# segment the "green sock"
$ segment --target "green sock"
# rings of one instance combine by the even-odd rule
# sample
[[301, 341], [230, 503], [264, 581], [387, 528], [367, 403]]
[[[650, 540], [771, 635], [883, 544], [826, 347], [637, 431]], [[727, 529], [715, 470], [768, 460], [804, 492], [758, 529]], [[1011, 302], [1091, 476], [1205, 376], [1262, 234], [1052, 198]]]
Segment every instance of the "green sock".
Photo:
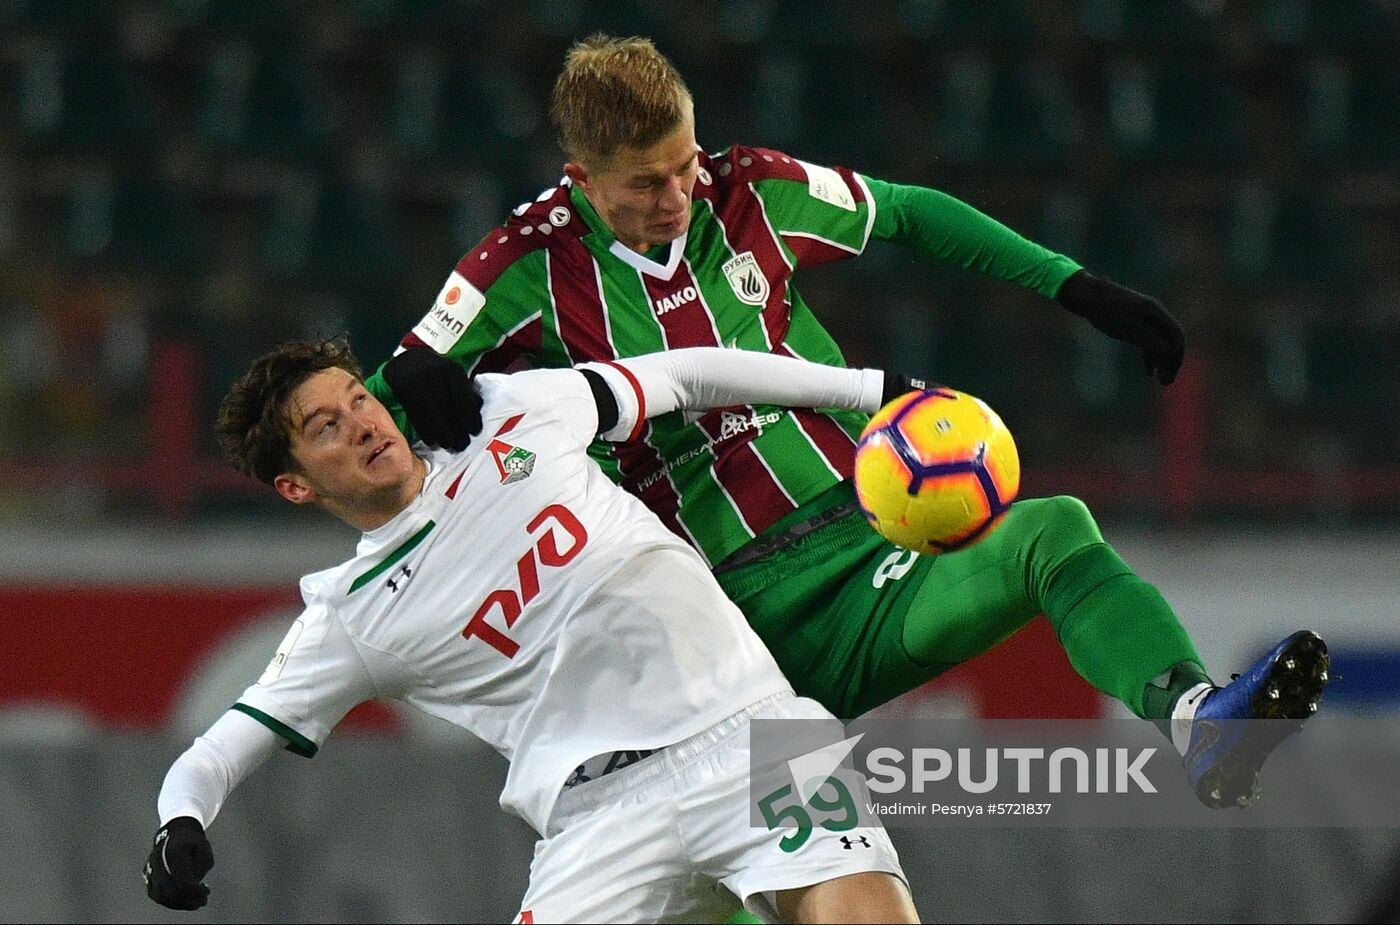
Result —
[[[1137, 716], [1155, 721], [1168, 719], [1176, 695], [1203, 679], [1208, 681], [1192, 641], [1159, 591], [1136, 575], [1109, 545], [1099, 542], [1078, 549], [1061, 562], [1045, 585], [1041, 601], [1074, 668], [1098, 689], [1123, 701]], [[1168, 688], [1157, 687], [1153, 681], [1168, 672]]]
[[763, 920], [744, 909], [740, 910], [727, 919], [725, 925], [761, 925]]

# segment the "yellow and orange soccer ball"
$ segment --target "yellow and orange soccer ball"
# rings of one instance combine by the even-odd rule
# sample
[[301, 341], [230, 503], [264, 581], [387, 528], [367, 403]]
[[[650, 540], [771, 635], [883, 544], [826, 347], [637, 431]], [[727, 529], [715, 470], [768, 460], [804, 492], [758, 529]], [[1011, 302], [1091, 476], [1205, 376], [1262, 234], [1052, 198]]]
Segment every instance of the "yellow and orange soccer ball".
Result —
[[923, 553], [934, 553], [964, 548], [987, 536], [1005, 516], [1020, 487], [1020, 462], [1013, 438], [999, 416], [985, 403], [970, 395], [942, 387], [907, 393], [887, 404], [873, 417], [861, 435], [854, 462], [854, 479], [858, 500], [867, 519], [878, 533], [897, 545]]

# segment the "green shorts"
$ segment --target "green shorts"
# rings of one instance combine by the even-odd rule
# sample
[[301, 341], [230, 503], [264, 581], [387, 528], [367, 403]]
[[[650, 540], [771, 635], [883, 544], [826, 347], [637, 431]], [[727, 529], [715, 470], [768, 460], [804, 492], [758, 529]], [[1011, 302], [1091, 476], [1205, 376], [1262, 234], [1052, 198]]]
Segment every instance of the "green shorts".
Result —
[[[898, 548], [875, 533], [858, 510], [827, 523], [753, 562], [728, 570], [722, 565], [715, 575], [728, 596], [741, 608], [799, 694], [817, 700], [839, 717], [851, 718], [912, 689], [951, 667], [953, 663], [919, 664], [908, 655], [903, 642], [906, 615], [915, 604], [924, 581], [937, 558]], [[848, 482], [829, 491], [771, 529], [766, 537], [854, 497]]]

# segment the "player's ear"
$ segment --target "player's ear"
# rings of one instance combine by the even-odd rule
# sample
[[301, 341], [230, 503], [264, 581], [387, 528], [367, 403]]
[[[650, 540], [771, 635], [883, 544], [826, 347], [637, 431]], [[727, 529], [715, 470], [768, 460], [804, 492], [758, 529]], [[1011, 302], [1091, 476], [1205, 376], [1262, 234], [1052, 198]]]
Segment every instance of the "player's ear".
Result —
[[589, 173], [585, 167], [576, 161], [568, 161], [564, 166], [565, 175], [571, 180], [573, 184], [586, 191], [589, 187], [590, 177]]
[[315, 490], [301, 474], [286, 472], [274, 477], [273, 486], [281, 496], [295, 504], [305, 504], [315, 501], [317, 496]]

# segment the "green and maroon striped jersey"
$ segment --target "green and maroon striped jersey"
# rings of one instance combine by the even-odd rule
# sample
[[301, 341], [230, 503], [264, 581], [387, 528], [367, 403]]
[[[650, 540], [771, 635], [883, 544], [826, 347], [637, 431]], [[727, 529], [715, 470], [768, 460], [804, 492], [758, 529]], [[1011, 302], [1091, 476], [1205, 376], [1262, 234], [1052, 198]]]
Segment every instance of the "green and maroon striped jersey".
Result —
[[[528, 366], [555, 367], [627, 357], [679, 347], [714, 346], [770, 352], [843, 367], [842, 353], [791, 285], [794, 270], [861, 254], [878, 222], [871, 181], [846, 169], [815, 166], [774, 150], [736, 146], [718, 155], [700, 154], [688, 233], [644, 256], [620, 243], [580, 192], [566, 180], [524, 206], [460, 260], [431, 309], [401, 343], [408, 348], [430, 347], [476, 373]], [[636, 495], [713, 565], [851, 472], [854, 447], [865, 416], [847, 411], [747, 406], [718, 409], [699, 415], [678, 412], [651, 420], [638, 440], [621, 444], [596, 443], [590, 452], [612, 478]], [[1010, 268], [990, 271], [1050, 294], [1078, 266], [1016, 237], [1034, 252]], [[368, 383], [408, 433], [408, 421], [378, 373]], [[914, 228], [916, 246], [943, 260], [947, 229], [926, 249], [927, 229]], [[887, 220], [889, 237], [914, 234]], [[980, 245], [967, 253], [986, 255]]]

